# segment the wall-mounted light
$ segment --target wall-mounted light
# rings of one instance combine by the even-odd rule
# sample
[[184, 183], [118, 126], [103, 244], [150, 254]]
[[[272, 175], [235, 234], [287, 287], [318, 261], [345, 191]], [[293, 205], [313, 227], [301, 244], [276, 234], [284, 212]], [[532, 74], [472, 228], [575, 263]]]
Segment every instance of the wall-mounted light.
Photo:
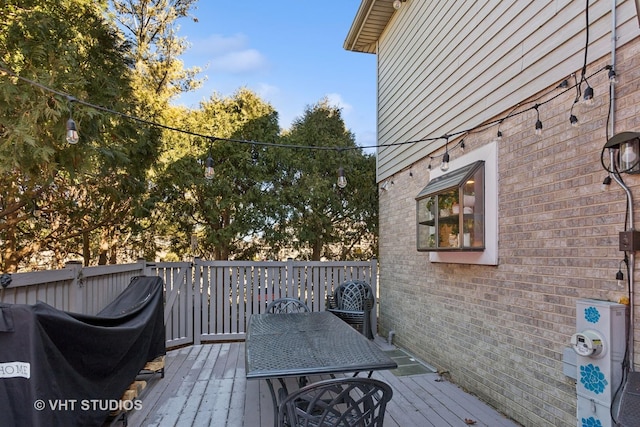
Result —
[[640, 173], [640, 132], [622, 132], [610, 138], [604, 146], [610, 150], [617, 150], [617, 156], [614, 152], [614, 161], [617, 161], [617, 166], [618, 172], [623, 173], [635, 174]]
[[346, 181], [345, 173], [343, 167], [340, 167], [338, 170], [338, 177], [337, 184], [339, 188], [345, 188], [347, 185], [347, 179]]
[[635, 166], [637, 170], [638, 156], [639, 152], [638, 147], [638, 140], [636, 139], [631, 141], [627, 141], [622, 144], [620, 151], [620, 164], [622, 169], [627, 170], [632, 170]]
[[399, 10], [402, 6], [402, 3], [406, 2], [406, 0], [394, 0], [393, 3], [393, 7], [395, 10]]

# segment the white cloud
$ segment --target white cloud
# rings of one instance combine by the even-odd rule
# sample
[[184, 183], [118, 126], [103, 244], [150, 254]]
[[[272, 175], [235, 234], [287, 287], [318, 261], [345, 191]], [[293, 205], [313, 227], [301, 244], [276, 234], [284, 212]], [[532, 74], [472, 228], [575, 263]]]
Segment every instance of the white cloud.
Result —
[[266, 100], [271, 99], [271, 98], [280, 94], [280, 89], [276, 86], [265, 83], [260, 83], [255, 90], [258, 95], [261, 99]]
[[248, 39], [246, 35], [239, 33], [226, 37], [219, 34], [213, 34], [203, 39], [198, 39], [190, 40], [191, 44], [189, 51], [190, 53], [198, 55], [218, 55], [230, 52], [244, 49], [248, 44]]
[[267, 65], [267, 60], [260, 52], [254, 49], [247, 49], [245, 50], [230, 52], [223, 55], [212, 58], [210, 64], [211, 70], [233, 73], [242, 73], [264, 69]]
[[207, 65], [206, 68], [211, 71], [224, 72], [234, 74], [260, 71], [267, 67], [268, 62], [265, 56], [259, 51], [249, 47], [249, 38], [244, 34], [238, 33], [231, 36], [226, 36], [218, 34], [212, 34], [205, 38], [190, 40], [191, 45], [186, 54], [189, 56], [199, 58], [193, 62], [202, 64], [204, 61]]
[[353, 110], [353, 106], [345, 102], [340, 94], [332, 93], [326, 95], [330, 105], [335, 107], [341, 109], [345, 115], [349, 113]]

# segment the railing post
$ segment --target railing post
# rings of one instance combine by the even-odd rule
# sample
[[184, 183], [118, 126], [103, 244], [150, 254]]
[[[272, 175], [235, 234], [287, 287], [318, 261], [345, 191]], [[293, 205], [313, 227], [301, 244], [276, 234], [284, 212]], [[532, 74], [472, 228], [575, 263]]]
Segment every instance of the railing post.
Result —
[[375, 309], [371, 311], [372, 320], [371, 318], [372, 332], [375, 338], [377, 334], [377, 316], [379, 304], [379, 296], [377, 282], [378, 277], [377, 266], [377, 260], [375, 257], [370, 260], [370, 273], [371, 275], [370, 280], [370, 284], [373, 292], [376, 297], [376, 305]]
[[[193, 277], [195, 278], [193, 298], [193, 313], [194, 313], [190, 327], [193, 334], [193, 340], [195, 346], [201, 344], [202, 332], [202, 323], [203, 315], [202, 310], [209, 309], [208, 305], [202, 300], [209, 295], [206, 295], [203, 291], [203, 267], [199, 262], [200, 258], [195, 256], [192, 264], [193, 272], [189, 272], [189, 277]], [[193, 276], [190, 275], [194, 272]]]
[[148, 263], [148, 265], [145, 259], [146, 258], [138, 258], [137, 263], [140, 264], [141, 275], [146, 276], [150, 276], [154, 275], [153, 270], [154, 263]]
[[370, 280], [372, 289], [377, 298], [378, 293], [377, 292], [377, 281], [378, 277], [377, 266], [377, 258], [373, 257], [370, 261]]
[[77, 313], [85, 314], [86, 307], [85, 306], [85, 290], [82, 272], [82, 263], [79, 261], [70, 261], [65, 264], [65, 269], [69, 269], [73, 271], [73, 278], [69, 290], [69, 311]]
[[294, 269], [293, 266], [293, 258], [287, 258], [286, 266], [285, 270], [286, 278], [286, 284], [285, 295], [291, 297], [298, 297], [300, 296], [293, 292], [294, 289], [293, 284], [294, 275], [293, 272]]

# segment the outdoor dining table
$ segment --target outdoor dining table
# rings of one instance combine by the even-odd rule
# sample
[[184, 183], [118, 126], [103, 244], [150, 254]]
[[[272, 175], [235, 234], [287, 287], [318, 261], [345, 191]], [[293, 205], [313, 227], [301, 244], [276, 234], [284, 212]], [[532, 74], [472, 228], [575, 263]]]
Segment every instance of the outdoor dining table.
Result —
[[305, 378], [310, 375], [369, 372], [377, 370], [394, 369], [398, 365], [374, 343], [348, 324], [330, 312], [322, 311], [317, 312], [272, 314], [255, 314], [250, 317], [246, 336], [245, 349], [246, 379], [265, 379], [270, 389], [274, 407], [274, 425], [277, 425], [278, 399], [272, 381], [277, 379], [286, 394], [285, 377]]

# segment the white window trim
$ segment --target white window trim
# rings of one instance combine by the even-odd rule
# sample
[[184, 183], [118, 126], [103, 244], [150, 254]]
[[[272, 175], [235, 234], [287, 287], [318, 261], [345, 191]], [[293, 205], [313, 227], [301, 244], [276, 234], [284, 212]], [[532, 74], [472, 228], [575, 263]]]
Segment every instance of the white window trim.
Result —
[[[484, 265], [498, 265], [498, 185], [497, 172], [498, 168], [497, 141], [492, 142], [458, 158], [454, 158], [450, 162], [449, 172], [479, 160], [485, 160], [485, 187], [484, 191], [485, 213], [485, 250], [480, 252], [429, 252], [430, 262], [441, 263], [477, 264]], [[438, 168], [433, 168], [430, 173], [430, 180], [445, 174]]]

